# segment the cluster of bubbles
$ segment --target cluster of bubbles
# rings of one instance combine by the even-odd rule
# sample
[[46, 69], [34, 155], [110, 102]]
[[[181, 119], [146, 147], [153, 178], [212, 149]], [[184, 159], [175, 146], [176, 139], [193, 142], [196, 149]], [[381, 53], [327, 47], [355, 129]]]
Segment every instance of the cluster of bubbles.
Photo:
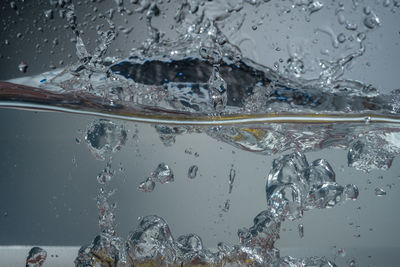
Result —
[[162, 184], [166, 183], [170, 183], [174, 181], [174, 176], [173, 172], [169, 166], [164, 163], [160, 163], [156, 169], [152, 172], [150, 177], [149, 177], [145, 180], [141, 182], [138, 188], [143, 192], [151, 192], [154, 190], [156, 182]]
[[[295, 220], [301, 217], [304, 211], [316, 208], [331, 208], [347, 199], [356, 199], [358, 195], [358, 188], [351, 184], [344, 186], [337, 184], [335, 180], [335, 174], [328, 162], [323, 159], [318, 159], [309, 164], [304, 154], [296, 152], [274, 159], [272, 168], [267, 177], [266, 193], [267, 199], [267, 209], [259, 213], [254, 219], [254, 225], [249, 228], [238, 229], [239, 244], [232, 246], [220, 242], [215, 250], [204, 248], [200, 237], [191, 233], [174, 238], [166, 221], [161, 217], [154, 215], [144, 217], [140, 219], [138, 227], [131, 232], [125, 241], [114, 234], [103, 232], [94, 239], [92, 243], [81, 248], [75, 262], [77, 267], [92, 266], [145, 266], [149, 264], [162, 266], [170, 264], [174, 266], [208, 266], [212, 265], [227, 266], [249, 265], [254, 266], [294, 266], [299, 263], [303, 266], [315, 266], [315, 264], [330, 266], [335, 266], [331, 262], [323, 258], [296, 259], [291, 257], [279, 257], [279, 250], [274, 247], [274, 243], [278, 240], [281, 223], [286, 219]], [[163, 166], [157, 168], [156, 176], [161, 174], [163, 181], [172, 174]], [[299, 225], [300, 235], [304, 235], [303, 225]]]

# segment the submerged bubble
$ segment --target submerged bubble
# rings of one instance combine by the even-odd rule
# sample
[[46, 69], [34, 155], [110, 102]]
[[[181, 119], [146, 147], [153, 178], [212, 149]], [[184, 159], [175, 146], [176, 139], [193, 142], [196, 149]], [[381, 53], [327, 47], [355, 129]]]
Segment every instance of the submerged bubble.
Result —
[[174, 175], [172, 171], [169, 166], [164, 163], [160, 163], [154, 172], [152, 172], [152, 175], [153, 181], [161, 183], [161, 184], [173, 182], [174, 180]]
[[112, 178], [114, 174], [114, 172], [109, 164], [107, 164], [106, 168], [97, 175], [97, 180], [99, 184], [105, 184], [111, 181]]
[[103, 119], [101, 119], [93, 122], [88, 128], [85, 138], [86, 141], [90, 150], [95, 157], [100, 160], [104, 160], [108, 157], [113, 153], [120, 150], [126, 142], [127, 138], [127, 132], [122, 125], [118, 125], [111, 121]]
[[228, 193], [231, 194], [233, 188], [233, 184], [236, 176], [236, 171], [237, 170], [233, 169], [233, 165], [231, 169], [230, 168], [229, 177], [229, 188]]
[[176, 258], [176, 252], [174, 248], [175, 244], [168, 225], [162, 218], [153, 215], [145, 217], [139, 222], [139, 227], [129, 234], [128, 240], [126, 246], [128, 255], [131, 260], [142, 261], [163, 258], [166, 263], [173, 263]]
[[327, 161], [323, 159], [314, 160], [310, 166], [304, 155], [298, 151], [293, 153], [283, 156], [273, 161], [273, 167], [267, 178], [266, 192], [268, 205], [271, 207], [271, 215], [278, 217], [284, 216], [291, 220], [302, 217], [303, 211], [308, 209], [332, 207], [348, 198], [355, 199], [358, 195], [358, 188], [354, 185], [348, 185], [344, 187], [335, 183], [335, 174]]
[[387, 194], [386, 191], [381, 188], [375, 188], [375, 195], [378, 196], [385, 196]]
[[364, 21], [363, 21], [365, 26], [370, 29], [374, 29], [375, 27], [380, 26], [381, 23], [379, 18], [372, 12], [370, 14], [365, 17]]
[[197, 176], [198, 168], [198, 166], [197, 165], [193, 165], [189, 167], [188, 174], [188, 178], [193, 179]]
[[179, 248], [181, 250], [185, 253], [194, 252], [199, 251], [203, 249], [202, 241], [200, 237], [194, 234], [186, 234], [188, 235], [183, 235], [178, 237], [176, 241]]
[[155, 186], [155, 182], [154, 182], [152, 177], [148, 177], [145, 181], [143, 181], [139, 184], [138, 189], [142, 191], [143, 192], [152, 192], [154, 190]]
[[341, 33], [337, 36], [338, 43], [339, 42], [340, 43], [344, 43], [346, 39], [346, 38], [345, 34]]
[[26, 267], [41, 267], [45, 263], [47, 256], [47, 252], [43, 249], [39, 247], [33, 247], [29, 252], [26, 261]]
[[303, 224], [298, 224], [298, 227], [299, 237], [302, 238], [304, 237], [304, 228]]
[[347, 199], [351, 199], [354, 200], [358, 198], [359, 192], [358, 187], [354, 185], [350, 184], [346, 185], [344, 190], [344, 194]]

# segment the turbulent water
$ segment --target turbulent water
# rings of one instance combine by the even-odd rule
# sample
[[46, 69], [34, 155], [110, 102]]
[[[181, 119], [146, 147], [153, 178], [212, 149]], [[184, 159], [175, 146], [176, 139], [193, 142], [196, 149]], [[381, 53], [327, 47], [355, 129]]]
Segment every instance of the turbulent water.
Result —
[[[246, 5], [269, 5], [271, 1], [238, 1], [237, 5], [221, 4], [216, 8], [206, 1], [181, 1], [174, 19], [177, 38], [167, 39], [151, 22], [162, 13], [162, 2], [145, 0], [132, 2], [136, 7], [135, 12], [141, 13], [147, 25], [148, 39], [125, 58], [105, 56], [108, 48], [117, 35], [117, 29], [112, 20], [107, 18], [108, 30], [99, 31], [99, 45], [90, 53], [86, 47], [77, 22], [74, 4], [69, 1], [60, 1], [54, 5], [65, 14], [68, 27], [75, 33], [78, 62], [65, 68], [35, 76], [0, 82], [0, 106], [46, 110], [55, 110], [152, 123], [162, 142], [167, 146], [172, 146], [181, 134], [201, 133], [244, 150], [269, 155], [285, 153], [275, 159], [266, 180], [266, 209], [255, 216], [253, 225], [238, 230], [238, 244], [230, 246], [222, 242], [214, 249], [204, 248], [200, 237], [192, 233], [174, 238], [165, 219], [155, 215], [141, 218], [139, 225], [126, 239], [115, 232], [115, 207], [107, 201], [113, 191], [106, 188], [114, 174], [110, 156], [126, 144], [127, 132], [123, 126], [107, 119], [99, 119], [89, 125], [85, 139], [91, 152], [97, 159], [107, 161], [106, 166], [96, 178], [101, 186], [97, 200], [100, 234], [88, 245], [81, 248], [75, 261], [76, 266], [104, 266], [213, 265], [236, 266], [240, 265], [261, 266], [334, 266], [334, 263], [322, 258], [297, 259], [279, 256], [279, 250], [273, 246], [279, 237], [281, 223], [286, 220], [297, 220], [312, 209], [331, 208], [340, 203], [357, 199], [359, 192], [357, 186], [351, 184], [343, 185], [336, 183], [334, 168], [323, 158], [309, 163], [304, 153], [327, 148], [346, 149], [348, 165], [366, 172], [376, 169], [389, 169], [395, 156], [400, 153], [400, 99], [398, 90], [384, 95], [375, 88], [357, 81], [341, 79], [347, 65], [364, 54], [366, 34], [360, 31], [355, 38], [356, 49], [348, 55], [331, 62], [321, 61], [322, 70], [318, 78], [303, 79], [304, 65], [300, 58], [289, 58], [285, 73], [271, 69], [243, 56], [239, 48], [231, 42], [221, 29], [234, 16], [239, 16]], [[157, 186], [174, 181], [173, 169], [161, 162], [137, 189], [148, 194]], [[307, 21], [325, 5], [320, 1], [293, 1], [293, 7], [303, 10]], [[364, 27], [371, 30], [380, 25], [380, 19], [372, 12], [365, 11]], [[198, 167], [194, 164], [187, 172], [190, 179], [196, 179]], [[123, 1], [116, 1], [118, 12], [129, 13]], [[236, 172], [232, 167], [229, 181], [231, 194]], [[40, 260], [45, 260], [46, 254], [37, 248]], [[304, 235], [303, 226], [299, 225], [300, 236]], [[223, 209], [227, 211], [230, 204], [228, 199]], [[343, 36], [338, 36], [336, 42], [344, 42]], [[356, 27], [345, 21], [346, 28]]]

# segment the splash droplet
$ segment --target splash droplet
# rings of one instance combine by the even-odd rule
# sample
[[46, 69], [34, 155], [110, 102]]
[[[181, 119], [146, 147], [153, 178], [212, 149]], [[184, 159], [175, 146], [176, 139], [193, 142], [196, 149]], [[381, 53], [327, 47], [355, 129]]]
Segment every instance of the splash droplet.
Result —
[[53, 19], [54, 18], [53, 14], [53, 10], [51, 9], [44, 11], [44, 14], [45, 18], [49, 19]]
[[26, 62], [22, 61], [18, 66], [18, 70], [23, 73], [27, 73], [26, 72], [28, 68], [28, 64]]

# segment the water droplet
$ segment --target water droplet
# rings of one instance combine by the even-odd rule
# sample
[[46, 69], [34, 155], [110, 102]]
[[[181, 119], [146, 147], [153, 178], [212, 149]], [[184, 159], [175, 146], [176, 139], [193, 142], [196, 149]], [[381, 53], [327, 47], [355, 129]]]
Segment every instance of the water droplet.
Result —
[[156, 169], [152, 174], [153, 181], [161, 183], [161, 184], [173, 182], [174, 180], [174, 175], [172, 171], [169, 166], [164, 163], [160, 163]]
[[25, 62], [21, 62], [18, 66], [18, 70], [21, 72], [26, 73], [26, 72], [28, 68], [28, 64]]
[[143, 192], [151, 192], [153, 191], [155, 187], [155, 183], [152, 178], [153, 177], [150, 177], [148, 178], [144, 181], [139, 184], [138, 189], [142, 191]]
[[191, 165], [193, 166], [189, 167], [188, 174], [188, 178], [193, 179], [197, 176], [198, 168], [199, 167], [195, 165]]
[[15, 2], [16, 1], [11, 1], [10, 3], [10, 7], [15, 10], [17, 10], [17, 6]]
[[53, 14], [53, 10], [51, 9], [47, 9], [49, 10], [44, 11], [44, 14], [45, 18], [49, 19], [53, 19], [54, 18]]
[[39, 247], [33, 247], [29, 252], [26, 261], [26, 266], [29, 267], [41, 267], [44, 263], [46, 260], [47, 256], [47, 252], [43, 249]]
[[375, 195], [378, 196], [385, 196], [387, 194], [386, 191], [381, 188], [375, 188]]

